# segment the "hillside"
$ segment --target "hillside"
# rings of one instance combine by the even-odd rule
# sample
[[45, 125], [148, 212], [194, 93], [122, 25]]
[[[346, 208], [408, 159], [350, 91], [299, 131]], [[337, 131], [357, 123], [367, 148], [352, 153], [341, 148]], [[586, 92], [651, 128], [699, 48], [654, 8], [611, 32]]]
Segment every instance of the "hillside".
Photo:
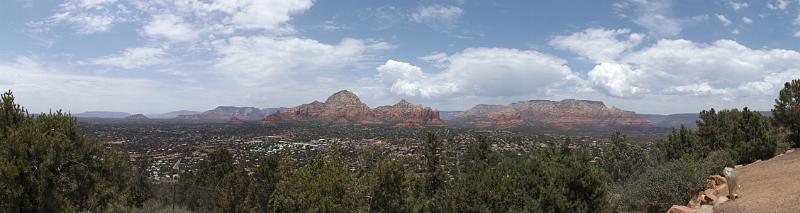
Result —
[[800, 185], [797, 181], [797, 177], [800, 177], [800, 152], [792, 150], [785, 154], [777, 156], [771, 159], [764, 161], [758, 161], [754, 163], [736, 168], [741, 186], [739, 191], [740, 197], [734, 200], [725, 202], [714, 208], [714, 212], [800, 212]]

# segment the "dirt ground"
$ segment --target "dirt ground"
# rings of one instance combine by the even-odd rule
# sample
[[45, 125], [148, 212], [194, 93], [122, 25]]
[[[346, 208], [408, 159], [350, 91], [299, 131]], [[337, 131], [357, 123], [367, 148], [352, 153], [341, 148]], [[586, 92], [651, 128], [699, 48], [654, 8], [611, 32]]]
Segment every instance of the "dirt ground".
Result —
[[793, 212], [795, 213], [800, 212], [800, 150], [796, 150], [790, 153], [775, 157], [769, 160], [759, 162], [747, 165], [736, 169], [739, 177], [738, 181], [741, 186], [738, 199], [726, 202], [714, 208], [714, 212]]

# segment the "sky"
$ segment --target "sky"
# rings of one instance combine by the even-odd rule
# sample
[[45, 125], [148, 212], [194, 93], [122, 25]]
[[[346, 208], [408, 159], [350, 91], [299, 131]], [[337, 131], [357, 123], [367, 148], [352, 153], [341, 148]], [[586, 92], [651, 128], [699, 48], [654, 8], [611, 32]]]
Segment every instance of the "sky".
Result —
[[611, 1], [545, 0], [536, 1], [450, 0], [434, 1], [422, 0], [69, 0], [7, 0], [0, 3], [0, 89], [13, 91], [18, 102], [34, 113], [60, 109], [72, 112], [97, 111], [121, 111], [133, 113], [159, 113], [180, 110], [207, 110], [219, 106], [289, 107], [320, 100], [340, 90], [351, 90], [371, 107], [393, 104], [402, 99], [443, 110], [465, 110], [477, 104], [505, 104], [534, 99], [585, 99], [603, 101], [608, 106], [643, 113], [685, 113], [710, 109], [749, 107], [756, 110], [770, 110], [783, 83], [800, 77], [800, 0], [615, 0]]

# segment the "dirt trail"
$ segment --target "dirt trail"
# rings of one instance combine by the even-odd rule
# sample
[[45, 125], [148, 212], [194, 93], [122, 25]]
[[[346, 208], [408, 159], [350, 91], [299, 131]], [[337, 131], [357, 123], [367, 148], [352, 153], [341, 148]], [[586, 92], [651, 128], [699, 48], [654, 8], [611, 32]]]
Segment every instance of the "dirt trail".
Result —
[[714, 212], [800, 212], [800, 151], [794, 151], [768, 160], [754, 163], [736, 169], [741, 187], [738, 199], [726, 202], [714, 208]]

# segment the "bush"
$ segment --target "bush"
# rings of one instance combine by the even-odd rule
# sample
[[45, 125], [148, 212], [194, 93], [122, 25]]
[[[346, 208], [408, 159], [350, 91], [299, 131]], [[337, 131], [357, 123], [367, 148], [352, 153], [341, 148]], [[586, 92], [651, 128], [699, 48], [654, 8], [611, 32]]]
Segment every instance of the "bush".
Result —
[[644, 210], [650, 212], [664, 212], [673, 205], [685, 205], [691, 198], [695, 194], [704, 189], [705, 180], [708, 176], [721, 173], [723, 167], [734, 164], [729, 154], [725, 151], [716, 151], [711, 153], [705, 158], [698, 158], [690, 155], [646, 169], [639, 179], [626, 186], [622, 195], [624, 208], [631, 210]]

